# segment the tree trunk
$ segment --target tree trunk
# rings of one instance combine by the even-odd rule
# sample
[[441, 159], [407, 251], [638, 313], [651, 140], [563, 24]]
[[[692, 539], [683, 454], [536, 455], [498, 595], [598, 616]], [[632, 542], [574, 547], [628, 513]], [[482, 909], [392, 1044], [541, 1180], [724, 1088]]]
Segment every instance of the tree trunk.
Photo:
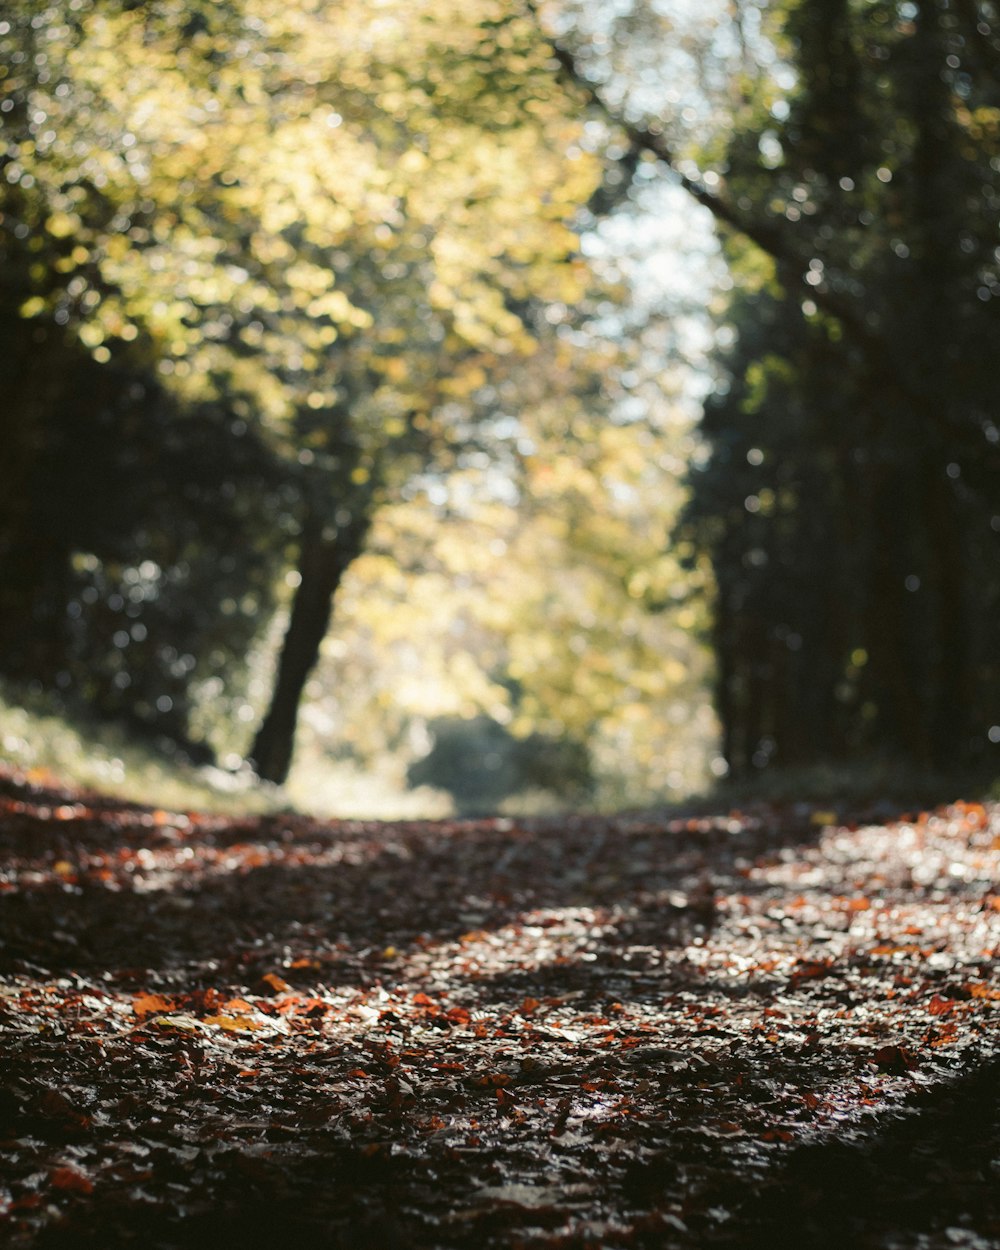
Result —
[[925, 546], [932, 599], [932, 667], [927, 698], [932, 761], [940, 768], [954, 767], [968, 748], [971, 683], [964, 529], [955, 485], [945, 472], [953, 452], [952, 444], [935, 436], [934, 415], [951, 411], [962, 392], [961, 362], [964, 354], [960, 291], [967, 264], [958, 245], [964, 219], [956, 207], [963, 191], [962, 164], [956, 156], [954, 105], [942, 75], [948, 49], [943, 0], [919, 0], [915, 26], [915, 84], [912, 107], [917, 130], [913, 164], [913, 191], [919, 225], [914, 252], [920, 281], [920, 369], [914, 373], [923, 397], [922, 420], [927, 451], [923, 461]]
[[291, 615], [282, 645], [276, 678], [269, 709], [255, 737], [249, 760], [259, 778], [278, 784], [286, 780], [291, 766], [299, 707], [306, 682], [317, 661], [331, 620], [333, 598], [346, 569], [361, 552], [368, 527], [368, 514], [362, 511], [339, 530], [328, 530], [316, 512], [309, 512], [303, 526], [299, 558], [300, 583], [294, 597]]
[[743, 770], [743, 761], [737, 746], [737, 727], [738, 719], [736, 689], [738, 679], [735, 664], [736, 654], [732, 636], [732, 619], [724, 588], [719, 586], [713, 632], [713, 647], [716, 663], [715, 690], [715, 706], [721, 729], [721, 753], [728, 767], [729, 778], [736, 778]]
[[928, 535], [932, 592], [935, 597], [933, 672], [930, 694], [930, 723], [933, 761], [937, 768], [947, 770], [963, 763], [969, 749], [969, 709], [972, 704], [972, 686], [969, 660], [971, 631], [968, 624], [965, 555], [961, 521], [954, 489], [938, 461], [929, 467], [926, 491], [928, 502]]

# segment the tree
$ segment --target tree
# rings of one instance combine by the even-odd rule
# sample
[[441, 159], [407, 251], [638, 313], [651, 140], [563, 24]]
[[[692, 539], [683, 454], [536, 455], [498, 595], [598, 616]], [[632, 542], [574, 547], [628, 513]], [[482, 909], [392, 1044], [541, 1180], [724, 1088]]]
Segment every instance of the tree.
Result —
[[[598, 183], [599, 163], [572, 145], [581, 123], [568, 113], [529, 23], [492, 1], [471, 7], [431, 0], [390, 15], [353, 2], [330, 14], [264, 0], [187, 8], [87, 0], [69, 13], [16, 3], [4, 34], [14, 71], [4, 80], [12, 137], [6, 155], [5, 247], [12, 262], [5, 312], [22, 339], [49, 344], [55, 374], [66, 383], [72, 357], [118, 392], [129, 369], [149, 374], [182, 428], [189, 412], [215, 413], [221, 425], [248, 431], [270, 457], [282, 510], [291, 516], [300, 584], [271, 705], [252, 752], [263, 776], [279, 781], [287, 770], [298, 700], [329, 620], [331, 599], [344, 570], [361, 550], [373, 512], [436, 447], [452, 444], [473, 409], [466, 403], [500, 362], [535, 350], [522, 310], [535, 300], [574, 299], [584, 275], [570, 219]], [[37, 351], [18, 406], [13, 498], [21, 508], [60, 400], [37, 380], [42, 354]], [[53, 557], [53, 568], [96, 554], [66, 550]], [[272, 516], [273, 550], [288, 542], [282, 521]], [[252, 499], [253, 483], [232, 483], [241, 500]]]
[[[131, 245], [157, 247], [162, 262], [168, 187], [146, 194], [149, 172], [103, 90], [120, 67], [100, 40], [80, 57], [88, 28], [121, 13], [115, 6], [63, 9], [9, 5], [1, 34], [3, 119], [0, 317], [3, 321], [2, 364], [7, 400], [0, 514], [0, 650], [7, 676], [54, 685], [85, 709], [127, 717], [185, 742], [191, 687], [217, 676], [247, 644], [258, 611], [270, 602], [276, 544], [271, 533], [279, 508], [280, 483], [273, 454], [222, 393], [187, 398], [169, 386], [162, 346], [139, 311], [125, 321], [122, 292], [115, 284], [115, 258]], [[129, 153], [140, 156], [135, 169], [123, 160]]]
[[[354, 215], [351, 234], [339, 242], [351, 304], [365, 311], [365, 329], [330, 350], [335, 398], [322, 427], [307, 413], [295, 422], [316, 464], [304, 510], [297, 588], [270, 707], [250, 752], [258, 772], [268, 780], [284, 781], [290, 766], [299, 700], [329, 625], [332, 599], [348, 566], [361, 552], [374, 509], [442, 443], [454, 441], [456, 422], [447, 405], [481, 390], [505, 356], [531, 354], [536, 344], [519, 309], [544, 298], [571, 299], [581, 288], [570, 219], [595, 182], [596, 164], [565, 152], [572, 130], [524, 23], [488, 6], [481, 14], [464, 9], [459, 27], [449, 6], [430, 6], [408, 15], [399, 64], [377, 64], [378, 78], [389, 77], [400, 84], [392, 100], [375, 95], [357, 124], [380, 172], [379, 195], [391, 192], [395, 221], [388, 232], [377, 205], [366, 204], [359, 217], [377, 222], [369, 238]], [[324, 81], [340, 83], [344, 77], [335, 64], [324, 69]]]
[[[762, 68], [729, 109], [730, 138], [700, 145], [716, 164], [705, 171], [669, 115], [639, 121], [635, 112], [617, 114], [564, 35], [554, 46], [564, 70], [592, 105], [620, 123], [633, 146], [654, 154], [719, 222], [741, 291], [730, 306], [737, 344], [722, 363], [730, 378], [706, 411], [704, 430], [712, 453], [705, 472], [694, 471], [688, 530], [713, 559], [718, 587], [715, 632], [719, 669], [718, 703], [734, 771], [770, 762], [882, 749], [923, 765], [954, 766], [984, 751], [995, 698], [995, 544], [1000, 433], [993, 417], [986, 345], [996, 320], [997, 39], [990, 6], [971, 3], [808, 3], [741, 10], [757, 26]], [[770, 258], [773, 267], [748, 283], [749, 244]], [[993, 545], [986, 574], [971, 559]]]

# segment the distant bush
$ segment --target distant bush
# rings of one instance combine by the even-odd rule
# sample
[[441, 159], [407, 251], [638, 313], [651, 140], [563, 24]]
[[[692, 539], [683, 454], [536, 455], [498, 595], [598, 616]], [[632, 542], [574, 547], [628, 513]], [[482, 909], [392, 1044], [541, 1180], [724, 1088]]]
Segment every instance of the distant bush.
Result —
[[468, 814], [496, 810], [507, 798], [530, 791], [545, 791], [567, 802], [577, 802], [587, 797], [594, 787], [588, 748], [578, 741], [535, 732], [520, 739], [495, 720], [485, 715], [472, 718], [446, 717], [431, 722], [434, 744], [429, 753], [409, 766], [406, 779], [411, 787], [430, 786], [450, 792], [459, 813]]

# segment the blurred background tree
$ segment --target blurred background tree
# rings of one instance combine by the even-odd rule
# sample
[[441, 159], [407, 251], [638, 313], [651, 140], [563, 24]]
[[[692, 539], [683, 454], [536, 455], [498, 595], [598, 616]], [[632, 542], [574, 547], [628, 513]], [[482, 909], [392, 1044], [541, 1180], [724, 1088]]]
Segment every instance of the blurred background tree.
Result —
[[711, 774], [880, 757], [943, 770], [991, 763], [1000, 740], [999, 435], [989, 355], [996, 313], [1000, 144], [997, 15], [979, 0], [632, 1], [609, 8], [575, 0], [421, 0], [414, 4], [76, 0], [39, 6], [13, 0], [0, 21], [0, 351], [7, 399], [0, 487], [0, 671], [20, 690], [57, 690], [68, 707], [124, 721], [196, 759], [251, 760], [259, 776], [310, 790], [345, 767], [379, 767], [397, 788], [437, 779], [465, 741], [466, 771], [497, 755], [489, 802], [538, 788], [611, 806], [693, 788]]
[[[76, 0], [44, 7], [15, 2], [3, 20], [2, 309], [10, 417], [0, 533], [0, 662], [9, 679], [60, 690], [70, 705], [128, 721], [195, 756], [247, 754], [263, 778], [286, 779], [302, 697], [329, 630], [333, 599], [346, 573], [370, 545], [379, 581], [366, 587], [384, 616], [393, 611], [391, 565], [403, 570], [409, 599], [423, 570], [406, 571], [414, 512], [443, 520], [439, 497], [474, 481], [499, 536], [513, 525], [542, 537], [546, 559], [566, 563], [580, 528], [527, 509], [542, 472], [525, 448], [540, 439], [568, 483], [575, 453], [590, 458], [590, 482], [572, 508], [594, 507], [589, 543], [623, 568], [602, 574], [627, 604], [641, 559], [663, 564], [655, 545], [613, 557], [611, 537], [597, 538], [604, 501], [602, 456], [626, 463], [641, 424], [614, 414], [613, 382], [628, 353], [586, 328], [624, 295], [581, 255], [579, 227], [619, 203], [625, 186], [616, 157], [601, 155], [530, 14], [506, 3], [324, 6], [255, 0], [223, 5]], [[477, 608], [494, 643], [485, 675], [453, 654], [445, 666], [463, 715], [476, 716], [504, 690], [502, 715], [526, 738], [540, 721], [585, 743], [594, 729], [572, 680], [530, 657], [543, 645], [523, 638], [559, 631], [551, 575], [526, 536], [507, 572], [507, 610]], [[582, 651], [616, 632], [614, 594], [573, 643], [581, 674], [595, 665]], [[642, 699], [629, 668], [632, 628], [602, 706]], [[459, 564], [476, 535], [445, 525]], [[586, 446], [607, 421], [619, 434], [593, 453]], [[391, 518], [371, 543], [373, 521], [388, 508]], [[446, 604], [461, 613], [454, 586], [442, 586]], [[568, 455], [559, 440], [576, 423]]]
[[[884, 757], [945, 771], [994, 760], [1000, 739], [997, 655], [1000, 449], [991, 350], [997, 320], [1000, 30], [994, 5], [967, 0], [738, 2], [694, 18], [686, 6], [628, 6], [605, 39], [580, 39], [579, 27], [553, 22], [557, 55], [586, 102], [622, 127], [631, 145], [652, 157], [715, 218], [730, 266], [732, 291], [719, 310], [718, 381], [704, 411], [705, 456], [694, 461], [678, 542], [710, 557], [716, 587], [711, 634], [717, 664], [716, 703], [723, 729], [723, 752], [733, 773], [750, 774], [769, 766]], [[650, 43], [675, 49], [674, 65], [690, 63], [703, 90], [678, 102], [648, 59]]]
[[[733, 340], [719, 357], [726, 380], [706, 409], [705, 432], [713, 451], [703, 473], [695, 473], [688, 521], [714, 562], [718, 588], [714, 635], [727, 754], [733, 769], [882, 754], [944, 771], [984, 761], [996, 736], [1000, 450], [990, 344], [997, 330], [999, 145], [996, 17], [990, 6], [922, 0], [915, 4], [801, 4], [790, 8], [779, 33], [795, 87], [737, 129], [726, 151], [727, 194], [775, 231], [774, 270], [755, 290], [745, 281], [729, 303]], [[738, 276], [745, 246], [733, 242], [730, 250]]]

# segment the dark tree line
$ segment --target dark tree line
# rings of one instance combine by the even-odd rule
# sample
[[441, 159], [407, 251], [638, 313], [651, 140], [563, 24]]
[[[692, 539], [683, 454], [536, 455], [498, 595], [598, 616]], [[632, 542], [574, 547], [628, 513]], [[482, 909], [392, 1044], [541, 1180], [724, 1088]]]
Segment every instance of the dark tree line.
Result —
[[[726, 317], [732, 338], [717, 357], [719, 380], [702, 418], [708, 459], [690, 471], [691, 500], [677, 536], [710, 559], [717, 587], [712, 638], [717, 659], [717, 697], [727, 761], [736, 775], [769, 765], [884, 756], [944, 770], [982, 762], [1000, 735], [1000, 439], [995, 363], [1000, 318], [1000, 17], [994, 4], [967, 0], [805, 0], [771, 8], [779, 45], [796, 78], [779, 107], [748, 108], [729, 138], [716, 178], [698, 178], [671, 145], [669, 122], [624, 125], [632, 144], [671, 166], [681, 184], [716, 216], [736, 281]], [[606, 113], [612, 114], [570, 50], [556, 49], [565, 70]], [[756, 278], [761, 251], [773, 264], [767, 280]]]
[[4, 435], [9, 456], [0, 475], [0, 654], [3, 674], [18, 685], [60, 691], [71, 708], [122, 721], [205, 759], [205, 748], [190, 738], [189, 719], [195, 686], [214, 680], [238, 697], [237, 665], [269, 610], [296, 488], [246, 423], [216, 404], [181, 409], [140, 360], [99, 365], [63, 342], [48, 348], [59, 327], [35, 325], [28, 345], [16, 334], [4, 337], [0, 367], [12, 388], [23, 387], [42, 416], [38, 428], [24, 420], [24, 409], [10, 407]]
[[1000, 457], [995, 360], [1000, 304], [1000, 112], [1000, 35], [991, 6], [938, 0], [860, 6], [827, 0], [793, 7], [786, 23], [799, 84], [785, 121], [768, 123], [781, 154], [773, 169], [762, 168], [760, 133], [737, 134], [730, 145], [730, 194], [784, 206], [784, 233], [773, 282], [730, 303], [735, 342], [719, 359], [724, 381], [706, 407], [703, 429], [712, 453], [704, 471], [694, 471], [687, 525], [715, 567], [718, 590], [714, 636], [726, 754], [733, 770], [878, 753], [945, 770], [982, 760], [1000, 716]]

